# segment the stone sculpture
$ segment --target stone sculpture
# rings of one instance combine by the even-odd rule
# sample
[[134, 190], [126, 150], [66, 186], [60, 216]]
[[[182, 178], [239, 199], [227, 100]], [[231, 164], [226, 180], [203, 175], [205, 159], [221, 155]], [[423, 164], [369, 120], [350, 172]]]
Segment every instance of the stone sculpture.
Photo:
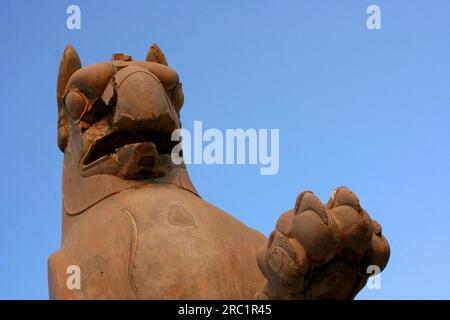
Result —
[[[353, 192], [344, 187], [337, 188], [325, 205], [310, 191], [302, 192], [296, 200], [294, 208], [281, 215], [269, 239], [202, 199], [194, 188], [184, 165], [173, 165], [170, 154], [173, 144], [170, 133], [181, 126], [179, 116], [183, 101], [182, 87], [176, 72], [170, 68], [160, 48], [155, 44], [150, 47], [145, 61], [136, 61], [124, 54], [114, 54], [112, 61], [82, 67], [76, 51], [69, 45], [65, 50], [60, 64], [57, 87], [58, 117], [58, 146], [64, 154], [62, 191], [62, 241], [60, 250], [50, 256], [48, 266], [50, 298], [57, 299], [351, 299], [363, 288], [369, 275], [366, 270], [369, 265], [376, 265], [382, 270], [387, 264], [390, 251], [379, 224], [370, 218]], [[74, 290], [67, 287], [67, 267], [77, 265], [81, 271], [81, 287]]]

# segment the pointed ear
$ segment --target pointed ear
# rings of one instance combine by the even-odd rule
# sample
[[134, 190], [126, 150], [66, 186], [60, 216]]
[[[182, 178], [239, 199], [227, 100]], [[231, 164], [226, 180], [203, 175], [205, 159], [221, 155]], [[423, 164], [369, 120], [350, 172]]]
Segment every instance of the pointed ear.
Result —
[[[160, 48], [155, 42], [150, 47], [147, 54], [146, 61], [159, 63], [168, 66], [166, 58], [164, 54]], [[177, 112], [179, 113], [182, 106], [184, 102], [184, 98], [182, 88], [182, 84], [178, 83], [176, 87], [172, 89], [172, 90], [169, 94]]]
[[166, 60], [165, 56], [159, 46], [155, 43], [153, 43], [150, 47], [149, 49], [146, 57], [146, 61], [153, 62], [154, 62], [168, 66], [167, 60]]
[[60, 64], [59, 68], [57, 84], [57, 93], [58, 115], [58, 145], [60, 150], [64, 152], [68, 139], [68, 134], [67, 121], [63, 107], [63, 103], [62, 99], [69, 79], [74, 72], [81, 68], [81, 64], [80, 59], [77, 53], [74, 48], [69, 44], [64, 51]]

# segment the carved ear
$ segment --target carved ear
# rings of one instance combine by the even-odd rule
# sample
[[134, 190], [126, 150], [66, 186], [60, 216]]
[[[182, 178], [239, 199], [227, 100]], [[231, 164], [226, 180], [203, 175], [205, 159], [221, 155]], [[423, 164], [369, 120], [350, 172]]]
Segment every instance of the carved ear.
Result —
[[58, 145], [60, 150], [64, 152], [68, 139], [68, 134], [67, 121], [63, 107], [63, 95], [69, 79], [74, 72], [81, 68], [81, 64], [80, 59], [77, 53], [74, 48], [69, 44], [64, 51], [60, 64], [59, 68], [57, 84], [57, 93], [58, 115]]
[[[154, 42], [149, 49], [146, 57], [146, 61], [159, 63], [168, 66], [166, 58], [159, 46]], [[172, 101], [177, 112], [179, 113], [182, 106], [184, 102], [184, 97], [182, 89], [182, 85], [180, 81], [172, 91], [168, 93]]]
[[155, 43], [153, 43], [149, 49], [146, 57], [146, 61], [153, 62], [154, 62], [168, 66], [167, 60], [166, 60], [165, 56], [159, 46]]

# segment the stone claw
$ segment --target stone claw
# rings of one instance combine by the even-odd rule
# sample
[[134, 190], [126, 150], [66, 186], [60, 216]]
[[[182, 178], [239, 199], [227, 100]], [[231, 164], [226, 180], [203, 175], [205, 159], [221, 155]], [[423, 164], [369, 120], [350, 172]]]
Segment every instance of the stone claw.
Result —
[[304, 191], [298, 196], [295, 205], [295, 214], [300, 214], [308, 210], [311, 210], [318, 214], [321, 219], [322, 219], [324, 223], [328, 224], [328, 218], [326, 214], [325, 208], [319, 199], [310, 191]]
[[337, 207], [342, 206], [344, 205], [349, 206], [356, 210], [357, 212], [361, 212], [361, 208], [358, 197], [357, 198], [356, 194], [346, 187], [342, 186], [335, 189], [332, 194], [327, 204], [327, 208], [331, 209]]
[[256, 297], [267, 299], [351, 299], [363, 288], [369, 275], [365, 272], [369, 265], [376, 265], [383, 271], [391, 254], [388, 243], [382, 235], [382, 227], [375, 221], [370, 219], [369, 215], [360, 205], [359, 199], [352, 191], [345, 187], [339, 187], [333, 193], [325, 207], [311, 191], [302, 192], [297, 198], [294, 209], [289, 210], [282, 214], [277, 222], [275, 231], [271, 234], [267, 246], [263, 248], [258, 256], [258, 263], [261, 270], [266, 279], [266, 284]]

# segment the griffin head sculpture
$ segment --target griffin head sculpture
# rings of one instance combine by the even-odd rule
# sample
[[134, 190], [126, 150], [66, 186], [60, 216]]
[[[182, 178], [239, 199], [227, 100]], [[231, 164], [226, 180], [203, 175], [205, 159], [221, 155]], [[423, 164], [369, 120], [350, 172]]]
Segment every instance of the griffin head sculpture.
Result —
[[[368, 278], [367, 267], [375, 264], [381, 271], [386, 266], [390, 251], [379, 224], [370, 218], [353, 192], [344, 187], [337, 188], [325, 205], [310, 191], [302, 192], [293, 203], [294, 207], [281, 215], [269, 239], [202, 199], [192, 184], [185, 166], [174, 164], [170, 155], [175, 142], [170, 140], [172, 132], [180, 127], [180, 112], [183, 102], [182, 87], [177, 73], [169, 67], [162, 51], [155, 43], [150, 48], [145, 61], [137, 61], [124, 54], [114, 54], [112, 60], [82, 67], [76, 51], [69, 45], [65, 50], [60, 64], [57, 87], [58, 117], [58, 146], [64, 154], [62, 193], [62, 247], [49, 257], [48, 269], [50, 298], [55, 299], [352, 299], [364, 286]], [[80, 266], [81, 286], [77, 290], [68, 289], [66, 269], [72, 265]]]

